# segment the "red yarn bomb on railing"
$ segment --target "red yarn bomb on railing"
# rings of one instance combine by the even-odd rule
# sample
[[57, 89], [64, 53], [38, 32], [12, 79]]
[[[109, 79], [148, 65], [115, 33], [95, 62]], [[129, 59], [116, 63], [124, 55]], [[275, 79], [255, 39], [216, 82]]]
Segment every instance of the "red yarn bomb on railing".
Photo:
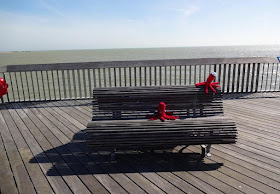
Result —
[[2, 98], [2, 96], [8, 93], [8, 85], [4, 79], [2, 78], [0, 78], [0, 98]]
[[211, 90], [215, 93], [216, 93], [216, 89], [215, 91], [214, 87], [222, 87], [219, 85], [217, 85], [221, 83], [217, 82], [213, 82], [216, 77], [216, 73], [214, 72], [213, 72], [209, 74], [209, 76], [206, 81], [195, 84], [196, 86], [200, 86], [205, 85], [205, 92], [208, 93], [208, 88], [209, 86]]
[[[155, 120], [159, 119], [164, 122], [166, 119], [170, 120], [174, 120], [180, 118], [177, 116], [170, 116], [174, 113], [172, 112], [166, 112], [166, 104], [164, 102], [160, 102], [158, 109], [158, 111], [157, 115], [148, 115], [147, 118], [149, 118], [151, 120]], [[171, 115], [166, 115], [169, 114]]]

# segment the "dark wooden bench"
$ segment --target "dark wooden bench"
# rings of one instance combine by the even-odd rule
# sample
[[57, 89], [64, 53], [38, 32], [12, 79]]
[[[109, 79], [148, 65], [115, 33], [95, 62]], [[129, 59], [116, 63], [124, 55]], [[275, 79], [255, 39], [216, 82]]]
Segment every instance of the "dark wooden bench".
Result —
[[[146, 86], [144, 87], [129, 87], [97, 88], [93, 90], [93, 117], [86, 130], [86, 142], [88, 147], [100, 150], [108, 150], [112, 151], [116, 149], [130, 150], [157, 149], [168, 149], [173, 148], [179, 145], [208, 145], [203, 146], [210, 155], [210, 144], [230, 144], [236, 142], [237, 130], [233, 120], [223, 115], [222, 93], [218, 87], [216, 94], [211, 91], [205, 95], [204, 87], [186, 86]], [[176, 120], [167, 120], [163, 122], [159, 120], [151, 121], [145, 116], [156, 114], [158, 106], [160, 102], [165, 102], [167, 107], [167, 111], [172, 111], [174, 115], [181, 117]], [[205, 154], [205, 149], [203, 149], [203, 154]]]

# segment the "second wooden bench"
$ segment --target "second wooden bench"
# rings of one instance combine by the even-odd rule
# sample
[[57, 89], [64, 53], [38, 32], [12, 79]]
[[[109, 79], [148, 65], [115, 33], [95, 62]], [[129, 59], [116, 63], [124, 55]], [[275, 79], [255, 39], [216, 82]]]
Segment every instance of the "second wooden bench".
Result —
[[[126, 150], [131, 149], [141, 150], [146, 149], [167, 149], [181, 145], [207, 145], [207, 151], [210, 156], [210, 144], [231, 144], [236, 142], [237, 131], [234, 121], [230, 118], [223, 116], [222, 92], [217, 88], [217, 93], [210, 92], [206, 95], [203, 87], [187, 86], [148, 86], [146, 87], [129, 87], [97, 88], [93, 90], [93, 117], [86, 130], [86, 142], [88, 147], [100, 150], [108, 150], [112, 151], [116, 149]], [[159, 120], [151, 121], [145, 116], [156, 114], [158, 106], [160, 102], [164, 102], [167, 106], [167, 111], [172, 111], [174, 115], [181, 117], [176, 120], [167, 120], [163, 122]]]

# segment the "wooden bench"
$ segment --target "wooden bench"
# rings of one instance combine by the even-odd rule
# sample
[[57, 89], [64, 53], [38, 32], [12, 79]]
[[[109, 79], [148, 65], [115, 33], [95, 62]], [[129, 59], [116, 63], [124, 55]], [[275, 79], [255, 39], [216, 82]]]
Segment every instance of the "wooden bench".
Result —
[[[223, 115], [222, 93], [218, 87], [216, 94], [211, 91], [205, 95], [204, 87], [188, 86], [146, 86], [144, 87], [129, 87], [97, 88], [93, 90], [93, 117], [91, 122], [89, 122], [86, 131], [86, 142], [88, 147], [98, 150], [108, 150], [112, 151], [116, 149], [130, 150], [157, 149], [168, 149], [173, 148], [179, 145], [206, 145], [206, 151], [210, 156], [210, 144], [230, 144], [236, 142], [237, 130], [233, 120]], [[160, 102], [165, 102], [167, 107], [167, 111], [172, 111], [174, 115], [181, 117], [176, 120], [167, 120], [163, 122], [159, 120], [151, 121], [145, 116], [156, 114]], [[205, 148], [202, 153], [205, 154]]]

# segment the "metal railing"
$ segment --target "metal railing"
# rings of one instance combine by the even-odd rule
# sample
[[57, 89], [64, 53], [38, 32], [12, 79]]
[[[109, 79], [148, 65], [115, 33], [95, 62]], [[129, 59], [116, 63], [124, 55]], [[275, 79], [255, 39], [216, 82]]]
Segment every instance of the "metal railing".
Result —
[[233, 93], [242, 93], [269, 92], [280, 91], [280, 65], [276, 59], [272, 58], [238, 58], [234, 59], [197, 59], [167, 60], [133, 61], [111, 62], [74, 63], [54, 64], [24, 65], [12, 65], [0, 67], [0, 77], [3, 77], [9, 85], [8, 94], [2, 97], [2, 102], [32, 101], [91, 98], [92, 93], [92, 89], [96, 87], [144, 86], [167, 85], [191, 85], [206, 80], [210, 72], [215, 71], [217, 74], [216, 81], [219, 81], [223, 92], [228, 94]]

